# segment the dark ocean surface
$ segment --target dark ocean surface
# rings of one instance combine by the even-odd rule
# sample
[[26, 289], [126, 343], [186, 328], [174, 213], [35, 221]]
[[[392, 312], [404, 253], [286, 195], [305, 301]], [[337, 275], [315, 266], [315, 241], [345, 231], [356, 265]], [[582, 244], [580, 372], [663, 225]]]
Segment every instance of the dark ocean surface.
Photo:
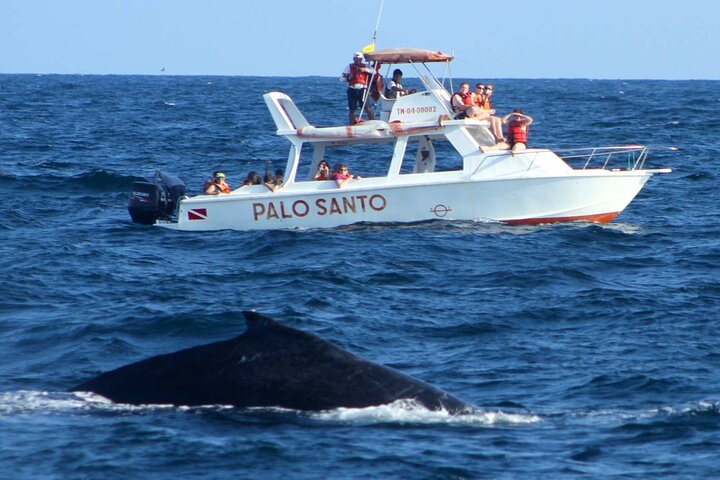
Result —
[[[579, 223], [526, 227], [486, 223], [436, 221], [409, 225], [356, 225], [329, 230], [188, 233], [132, 224], [125, 206], [131, 184], [160, 170], [179, 175], [195, 194], [211, 171], [222, 168], [235, 186], [249, 170], [262, 170], [267, 160], [283, 168], [289, 143], [278, 137], [261, 95], [275, 88], [290, 94], [313, 125], [342, 124], [346, 119], [344, 84], [332, 78], [175, 77], [0, 75], [0, 478], [65, 479], [203, 479], [258, 478], [297, 479], [714, 478], [720, 474], [720, 198], [717, 167], [720, 154], [720, 81], [496, 80], [495, 106], [501, 114], [519, 106], [534, 118], [530, 145], [557, 148], [639, 143], [679, 149], [652, 152], [646, 167], [672, 167], [674, 173], [653, 177], [632, 204], [610, 226]], [[245, 330], [242, 310], [255, 309], [293, 327], [312, 332], [368, 360], [388, 365], [439, 387], [479, 407], [476, 415], [456, 417], [396, 405], [310, 414], [290, 411], [241, 411], [225, 408], [130, 407], [65, 391], [96, 374], [153, 355], [236, 336]], [[378, 167], [371, 155], [349, 161], [356, 173], [374, 172]]]

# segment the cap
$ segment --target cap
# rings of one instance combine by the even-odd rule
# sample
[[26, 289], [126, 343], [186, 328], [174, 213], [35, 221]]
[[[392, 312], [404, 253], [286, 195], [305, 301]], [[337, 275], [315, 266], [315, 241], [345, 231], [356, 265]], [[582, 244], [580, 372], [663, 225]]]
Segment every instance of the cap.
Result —
[[224, 173], [220, 172], [217, 172], [215, 175], [216, 178], [224, 178], [226, 177]]
[[360, 52], [356, 52], [353, 57], [354, 59], [357, 58], [361, 58], [361, 59], [363, 58], [363, 54]]

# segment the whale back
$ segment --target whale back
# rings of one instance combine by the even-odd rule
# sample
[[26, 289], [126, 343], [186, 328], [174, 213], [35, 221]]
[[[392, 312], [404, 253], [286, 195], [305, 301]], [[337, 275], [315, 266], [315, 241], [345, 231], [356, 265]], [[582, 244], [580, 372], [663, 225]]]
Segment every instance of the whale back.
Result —
[[469, 408], [463, 402], [441, 390], [393, 369], [367, 361], [315, 335], [286, 326], [256, 312], [244, 312], [247, 328], [243, 335], [227, 340], [198, 346], [136, 362], [101, 375], [72, 389], [97, 393], [118, 403], [139, 404], [210, 405], [232, 405], [236, 407], [280, 407], [299, 410], [323, 410], [341, 407], [358, 408], [391, 403], [399, 399], [412, 399], [431, 410], [443, 409], [455, 413]]

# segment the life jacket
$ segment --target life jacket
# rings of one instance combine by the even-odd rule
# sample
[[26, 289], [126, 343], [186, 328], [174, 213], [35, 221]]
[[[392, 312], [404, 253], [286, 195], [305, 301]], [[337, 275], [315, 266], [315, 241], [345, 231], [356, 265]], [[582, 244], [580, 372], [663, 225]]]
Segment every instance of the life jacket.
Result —
[[221, 193], [230, 193], [232, 190], [230, 186], [226, 184], [224, 185], [219, 185], [215, 183], [214, 179], [210, 179], [205, 182], [203, 187], [203, 191], [206, 191], [211, 185], [216, 187]]
[[349, 67], [349, 74], [347, 78], [348, 85], [360, 84], [367, 85], [368, 79], [368, 73], [362, 70], [367, 66], [363, 65], [359, 66], [352, 62]]
[[527, 144], [527, 132], [529, 127], [525, 126], [525, 122], [522, 122], [513, 120], [513, 121], [508, 122], [508, 139], [511, 146], [517, 143], [522, 143]]
[[483, 100], [483, 96], [476, 95], [475, 99], [476, 97], [475, 105], [485, 110], [489, 110], [493, 108], [492, 107], [490, 100], [488, 99]]
[[337, 181], [337, 180], [341, 181], [352, 178], [352, 175], [348, 173], [346, 174], [339, 172], [334, 172], [331, 176], [332, 179]]
[[462, 112], [456, 107], [455, 106], [453, 101], [452, 100], [455, 96], [458, 96], [461, 100], [464, 105], [471, 105], [472, 103], [472, 96], [470, 92], [464, 94], [460, 92], [455, 92], [451, 98], [451, 104], [452, 107], [456, 114]]
[[320, 173], [318, 177], [314, 179], [317, 181], [325, 181], [331, 179], [324, 173]]

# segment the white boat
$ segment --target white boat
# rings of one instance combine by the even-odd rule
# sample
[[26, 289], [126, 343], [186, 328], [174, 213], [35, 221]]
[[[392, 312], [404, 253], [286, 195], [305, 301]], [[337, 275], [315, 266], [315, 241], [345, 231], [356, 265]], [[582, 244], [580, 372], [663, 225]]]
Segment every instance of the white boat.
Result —
[[[424, 90], [392, 100], [380, 99], [380, 120], [367, 121], [353, 126], [318, 127], [311, 125], [288, 95], [280, 92], [266, 93], [264, 99], [277, 127], [277, 134], [290, 142], [283, 189], [273, 192], [263, 185], [244, 186], [224, 195], [204, 195], [178, 198], [174, 214], [154, 219], [157, 226], [187, 231], [311, 228], [328, 228], [360, 222], [416, 222], [437, 219], [503, 222], [513, 224], [535, 224], [572, 221], [610, 222], [625, 209], [654, 173], [669, 173], [670, 169], [644, 169], [648, 149], [640, 145], [592, 148], [565, 152], [554, 152], [544, 148], [533, 148], [514, 153], [507, 150], [482, 151], [496, 143], [486, 120], [454, 119], [450, 104], [450, 93], [435, 76], [418, 68], [428, 62], [449, 62], [452, 56], [423, 50], [394, 49], [378, 51], [367, 56], [368, 60], [409, 64], [417, 68]], [[346, 188], [338, 188], [336, 181], [313, 181], [313, 175], [320, 160], [331, 157], [332, 150], [342, 149], [339, 158], [345, 158], [348, 147], [367, 148], [369, 144], [384, 146], [387, 152], [372, 159], [384, 167], [381, 174], [350, 181]]]

